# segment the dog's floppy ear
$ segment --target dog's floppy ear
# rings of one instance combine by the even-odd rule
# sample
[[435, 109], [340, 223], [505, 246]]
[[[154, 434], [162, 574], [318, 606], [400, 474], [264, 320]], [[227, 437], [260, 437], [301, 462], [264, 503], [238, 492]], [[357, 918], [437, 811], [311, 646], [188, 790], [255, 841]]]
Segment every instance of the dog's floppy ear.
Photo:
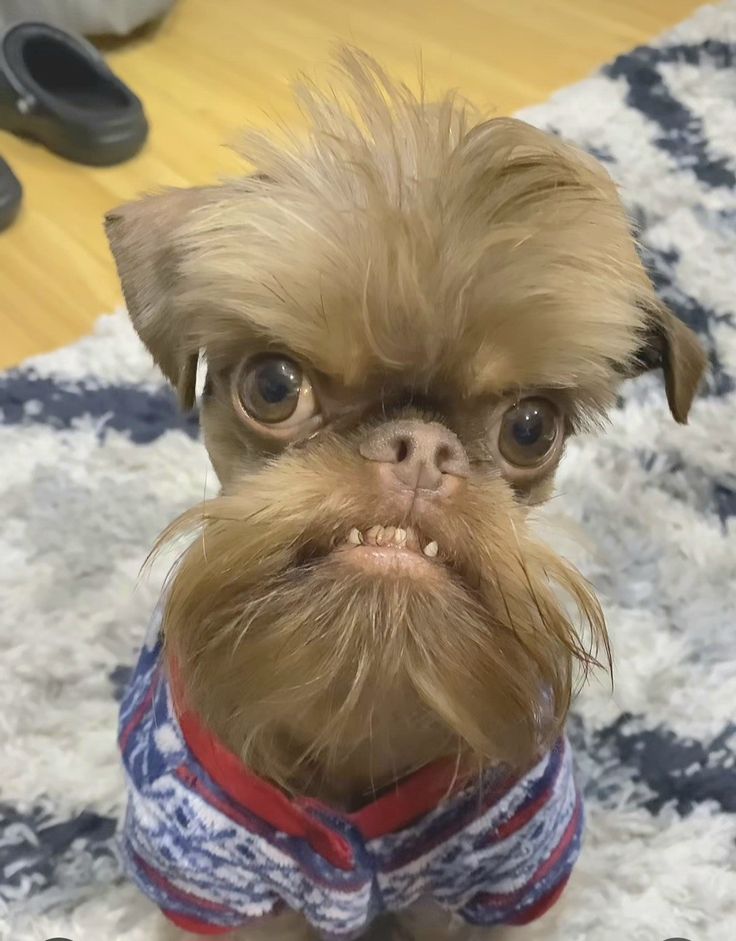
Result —
[[217, 192], [216, 186], [190, 189], [171, 190], [122, 206], [106, 215], [105, 228], [118, 271], [130, 318], [141, 339], [166, 377], [177, 389], [182, 406], [187, 409], [193, 407], [199, 349], [192, 349], [186, 324], [181, 322], [182, 316], [175, 302], [181, 250], [177, 242], [177, 232], [190, 212], [214, 199]]
[[637, 354], [632, 375], [659, 368], [663, 369], [667, 399], [670, 410], [676, 421], [686, 424], [689, 411], [705, 371], [707, 360], [702, 346], [695, 333], [656, 298], [640, 304], [646, 315], [644, 342]]

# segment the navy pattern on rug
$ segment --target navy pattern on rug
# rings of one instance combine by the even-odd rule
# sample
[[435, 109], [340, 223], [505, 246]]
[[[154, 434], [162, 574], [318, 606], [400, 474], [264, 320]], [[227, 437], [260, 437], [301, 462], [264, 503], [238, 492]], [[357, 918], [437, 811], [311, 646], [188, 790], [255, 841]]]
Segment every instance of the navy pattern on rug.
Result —
[[[615, 689], [602, 679], [582, 693], [569, 726], [589, 816], [584, 851], [563, 902], [539, 924], [515, 931], [522, 941], [661, 941], [672, 937], [717, 941], [736, 935], [736, 0], [705, 9], [657, 42], [621, 56], [597, 74], [520, 116], [595, 153], [620, 185], [660, 296], [699, 334], [709, 351], [711, 373], [686, 429], [669, 418], [659, 377], [648, 376], [626, 386], [608, 433], [574, 440], [557, 479], [561, 496], [549, 510], [581, 526], [597, 551], [587, 556], [570, 544], [563, 547], [596, 584], [607, 612], [616, 660]], [[101, 319], [92, 337], [0, 376], [0, 517], [4, 522], [0, 538], [0, 713], [4, 732], [0, 747], [0, 938], [29, 941], [52, 937], [148, 940], [159, 917], [121, 877], [114, 836], [124, 794], [115, 738], [117, 702], [159, 591], [160, 570], [139, 584], [138, 572], [157, 534], [173, 517], [214, 489], [214, 478], [198, 437], [196, 418], [182, 416], [122, 313]]]

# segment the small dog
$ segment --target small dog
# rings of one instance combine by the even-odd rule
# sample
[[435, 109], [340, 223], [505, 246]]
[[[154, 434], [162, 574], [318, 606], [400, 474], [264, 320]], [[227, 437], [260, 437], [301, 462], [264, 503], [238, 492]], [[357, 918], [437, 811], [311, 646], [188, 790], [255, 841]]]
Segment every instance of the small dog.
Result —
[[529, 516], [549, 495], [567, 437], [602, 422], [623, 379], [661, 366], [672, 416], [684, 423], [706, 363], [697, 339], [658, 299], [642, 266], [614, 185], [593, 158], [516, 119], [477, 121], [470, 107], [452, 96], [432, 105], [392, 80], [367, 55], [347, 50], [340, 59], [347, 95], [300, 88], [309, 134], [280, 142], [251, 133], [245, 153], [257, 172], [235, 183], [153, 196], [109, 214], [107, 228], [133, 324], [187, 409], [193, 407], [198, 362], [207, 364], [200, 413], [205, 442], [222, 488], [220, 496], [186, 513], [161, 538], [197, 533], [175, 567], [121, 711], [121, 745], [132, 791], [123, 844], [134, 878], [180, 928], [213, 933], [240, 929], [244, 939], [355, 938], [371, 929], [385, 939], [391, 912], [405, 938], [486, 937], [489, 926], [526, 923], [547, 909], [562, 891], [580, 845], [581, 811], [563, 728], [578, 677], [609, 654], [604, 619], [591, 587], [570, 565], [535, 538]]

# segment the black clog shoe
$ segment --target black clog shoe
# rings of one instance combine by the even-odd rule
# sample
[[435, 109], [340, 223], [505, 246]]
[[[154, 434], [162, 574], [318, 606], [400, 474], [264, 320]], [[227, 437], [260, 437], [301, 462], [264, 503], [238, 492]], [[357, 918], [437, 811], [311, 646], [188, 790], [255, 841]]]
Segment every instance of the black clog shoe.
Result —
[[146, 139], [148, 127], [142, 104], [132, 91], [114, 74], [94, 48], [85, 41], [48, 24], [36, 23], [21, 23], [9, 28], [0, 38], [0, 128], [37, 141], [66, 158], [76, 162], [93, 165], [110, 165], [124, 161], [138, 152]]

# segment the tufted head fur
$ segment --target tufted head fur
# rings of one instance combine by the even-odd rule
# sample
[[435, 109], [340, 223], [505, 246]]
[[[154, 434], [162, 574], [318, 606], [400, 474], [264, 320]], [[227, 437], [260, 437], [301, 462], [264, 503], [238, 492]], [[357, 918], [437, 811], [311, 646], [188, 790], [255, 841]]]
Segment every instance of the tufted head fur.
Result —
[[308, 132], [279, 141], [251, 133], [244, 153], [257, 172], [233, 183], [153, 196], [109, 214], [107, 227], [134, 326], [187, 407], [193, 403], [197, 361], [203, 356], [208, 374], [200, 414], [206, 443], [223, 488], [219, 497], [186, 513], [163, 537], [196, 532], [174, 572], [166, 600], [165, 637], [189, 703], [227, 744], [257, 770], [295, 791], [318, 794], [349, 805], [413, 768], [441, 756], [522, 767], [559, 733], [568, 709], [578, 664], [588, 668], [607, 647], [603, 617], [591, 589], [573, 568], [535, 538], [529, 519], [532, 508], [547, 498], [566, 437], [603, 419], [624, 377], [663, 366], [670, 409], [683, 422], [705, 365], [702, 352], [692, 333], [659, 303], [640, 261], [614, 185], [598, 162], [565, 143], [512, 118], [479, 121], [468, 105], [451, 96], [431, 105], [388, 77], [372, 59], [348, 50], [341, 55], [342, 83], [334, 94], [304, 84], [299, 92]]

